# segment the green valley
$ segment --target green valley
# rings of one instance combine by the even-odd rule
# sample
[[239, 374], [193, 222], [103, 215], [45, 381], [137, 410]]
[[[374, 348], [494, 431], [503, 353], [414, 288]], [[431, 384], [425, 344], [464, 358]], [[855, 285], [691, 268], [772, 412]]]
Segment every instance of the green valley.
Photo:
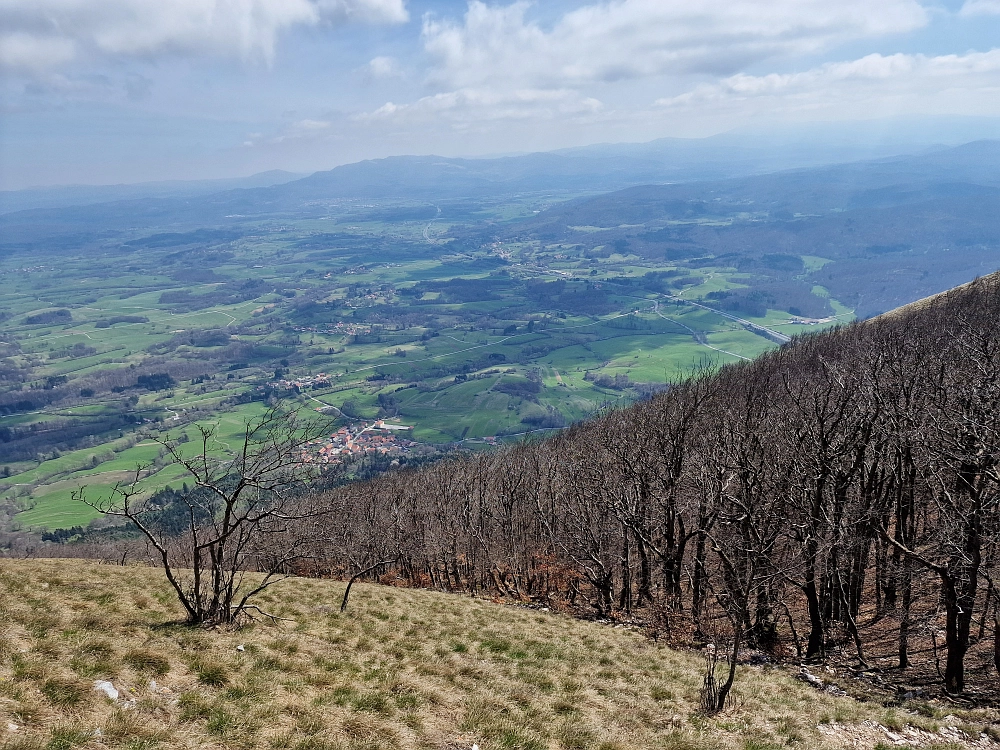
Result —
[[[672, 260], [581, 242], [546, 243], [543, 238], [497, 239], [554, 202], [550, 195], [457, 207], [342, 201], [325, 206], [324, 216], [234, 222], [226, 228], [181, 227], [63, 237], [29, 252], [10, 252], [0, 262], [3, 340], [0, 344], [0, 491], [15, 526], [57, 528], [88, 523], [97, 513], [70, 498], [80, 485], [104, 493], [142, 464], [151, 488], [166, 486], [180, 475], [164, 463], [149, 435], [183, 435], [194, 423], [218, 424], [222, 434], [238, 434], [246, 417], [277, 398], [328, 413], [341, 423], [381, 419], [412, 427], [411, 438], [431, 452], [480, 446], [566, 426], [607, 406], [647, 396], [694, 369], [753, 357], [796, 332], [849, 319], [852, 311], [808, 289], [805, 269], [824, 265], [813, 258], [793, 259], [782, 279], [798, 298], [753, 291], [764, 277], [706, 257]], [[803, 287], [811, 309], [800, 309]]]

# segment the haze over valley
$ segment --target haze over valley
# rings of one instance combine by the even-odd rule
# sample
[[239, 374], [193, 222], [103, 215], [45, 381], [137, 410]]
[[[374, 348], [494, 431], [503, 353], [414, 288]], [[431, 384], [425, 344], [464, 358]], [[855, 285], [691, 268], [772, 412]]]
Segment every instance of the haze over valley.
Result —
[[10, 0], [0, 4], [0, 617], [0, 750], [83, 748], [448, 748], [546, 750], [1000, 747], [1000, 53], [997, 0], [795, 2], [635, 0], [247, 0], [243, 2]]

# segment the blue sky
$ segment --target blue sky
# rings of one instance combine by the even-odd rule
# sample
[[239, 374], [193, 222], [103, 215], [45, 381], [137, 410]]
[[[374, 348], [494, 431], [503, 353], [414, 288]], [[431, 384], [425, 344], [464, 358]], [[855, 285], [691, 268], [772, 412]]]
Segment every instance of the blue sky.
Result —
[[433, 0], [0, 0], [0, 189], [50, 184], [128, 182], [234, 176], [275, 168], [309, 172], [364, 158], [406, 153], [474, 155], [549, 149], [605, 141], [642, 141], [664, 136], [701, 137], [739, 127], [932, 115], [1000, 118], [1000, 0], [960, 0], [932, 3], [915, 0], [544, 0], [536, 3]]

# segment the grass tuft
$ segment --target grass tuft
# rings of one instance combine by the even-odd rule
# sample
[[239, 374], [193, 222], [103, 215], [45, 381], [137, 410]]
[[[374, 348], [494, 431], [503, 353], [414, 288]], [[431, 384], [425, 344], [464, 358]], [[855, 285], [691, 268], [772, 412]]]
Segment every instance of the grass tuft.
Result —
[[214, 663], [197, 663], [194, 668], [198, 681], [203, 684], [208, 686], [217, 687], [225, 686], [229, 681], [229, 676], [228, 671], [225, 666]]
[[86, 745], [94, 739], [94, 731], [72, 726], [63, 726], [52, 729], [49, 741], [44, 746], [45, 750], [68, 750]]
[[56, 678], [52, 678], [45, 681], [41, 688], [41, 692], [52, 705], [63, 708], [72, 708], [82, 704], [87, 694], [86, 690], [74, 682]]
[[129, 650], [123, 658], [124, 662], [139, 673], [156, 677], [161, 677], [167, 674], [170, 669], [170, 664], [167, 659], [157, 654], [145, 649]]
[[31, 737], [16, 737], [7, 740], [0, 746], [0, 750], [44, 750], [46, 743], [37, 738]]

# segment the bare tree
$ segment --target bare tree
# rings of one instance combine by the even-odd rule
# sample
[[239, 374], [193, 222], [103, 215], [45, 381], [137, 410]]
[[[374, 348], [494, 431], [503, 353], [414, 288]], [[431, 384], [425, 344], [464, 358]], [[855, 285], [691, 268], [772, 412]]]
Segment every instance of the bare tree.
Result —
[[[933, 666], [923, 649], [910, 649], [918, 623], [945, 630], [947, 691], [962, 692], [967, 652], [983, 653], [988, 626], [995, 629], [995, 663], [1000, 666], [1000, 560], [1000, 274], [907, 310], [795, 341], [756, 360], [698, 374], [648, 402], [609, 412], [551, 439], [447, 461], [337, 488], [314, 500], [330, 513], [320, 569], [347, 577], [386, 565], [409, 584], [593, 608], [600, 616], [642, 619], [673, 640], [704, 643], [706, 636], [727, 647], [713, 652], [705, 707], [721, 711], [733, 686], [740, 647], [787, 654], [787, 645], [811, 659], [843, 659], [843, 646], [852, 640], [859, 664], [896, 621], [900, 668]], [[717, 678], [713, 667], [726, 657], [729, 673]]]
[[313, 419], [304, 419], [295, 412], [273, 406], [261, 416], [247, 421], [239, 448], [231, 453], [219, 439], [216, 427], [196, 425], [199, 441], [181, 441], [167, 436], [152, 438], [164, 448], [166, 457], [183, 467], [195, 487], [177, 498], [184, 520], [179, 530], [160, 523], [166, 509], [140, 483], [149, 466], [138, 466], [130, 480], [116, 485], [108, 496], [91, 499], [82, 488], [74, 496], [106, 515], [127, 519], [147, 540], [192, 624], [232, 624], [251, 610], [261, 611], [250, 601], [262, 591], [287, 576], [308, 553], [309, 528], [320, 512], [302, 500], [299, 490], [317, 471], [307, 447], [322, 431], [323, 425]]
[[908, 558], [939, 576], [946, 617], [945, 637], [947, 649], [944, 687], [953, 694], [965, 690], [965, 665], [984, 561], [983, 557], [1000, 528], [1000, 460], [997, 448], [1000, 438], [1000, 356], [1000, 326], [993, 315], [983, 319], [988, 307], [975, 297], [975, 290], [948, 311], [948, 319], [937, 327], [947, 335], [940, 368], [929, 381], [930, 401], [921, 441], [922, 477], [928, 488], [929, 504], [933, 511], [936, 531], [922, 548], [911, 549], [885, 531], [882, 536]]

